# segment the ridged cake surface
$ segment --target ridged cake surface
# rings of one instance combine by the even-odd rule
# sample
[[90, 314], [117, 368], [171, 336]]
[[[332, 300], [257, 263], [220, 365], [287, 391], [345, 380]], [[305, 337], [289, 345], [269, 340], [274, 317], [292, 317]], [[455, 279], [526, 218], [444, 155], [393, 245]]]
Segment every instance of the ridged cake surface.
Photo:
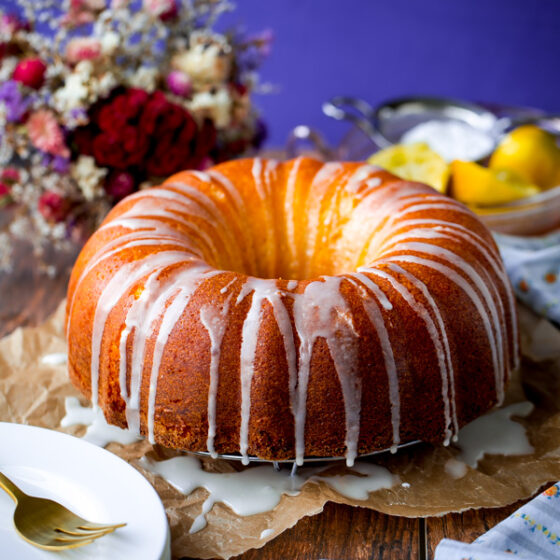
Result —
[[67, 327], [70, 377], [75, 385], [103, 410], [108, 422], [142, 433], [152, 441], [172, 448], [275, 459], [295, 459], [300, 464], [306, 456], [345, 456], [350, 465], [358, 455], [412, 441], [448, 442], [460, 427], [502, 401], [506, 382], [518, 356], [515, 308], [511, 289], [492, 236], [470, 210], [424, 185], [407, 182], [373, 166], [356, 163], [324, 163], [300, 157], [283, 163], [258, 158], [228, 162], [205, 172], [182, 172], [160, 186], [139, 192], [118, 204], [85, 246], [75, 265], [68, 290]]

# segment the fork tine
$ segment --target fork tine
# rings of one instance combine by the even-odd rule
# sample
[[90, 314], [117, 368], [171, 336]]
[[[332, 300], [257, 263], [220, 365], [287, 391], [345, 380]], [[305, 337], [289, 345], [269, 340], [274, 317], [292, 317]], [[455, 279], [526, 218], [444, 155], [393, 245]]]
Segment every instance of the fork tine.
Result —
[[123, 527], [127, 525], [127, 523], [109, 524], [100, 524], [88, 522], [85, 522], [82, 524], [75, 527], [86, 531], [93, 531], [110, 529], [115, 530], [115, 529]]
[[59, 527], [54, 530], [58, 532], [67, 535], [80, 536], [84, 537], [88, 537], [96, 535], [102, 536], [110, 533], [115, 531], [115, 528], [110, 528], [102, 530], [84, 530], [79, 528], [75, 528]]
[[81, 537], [83, 536], [76, 536], [65, 534], [59, 534], [52, 539], [55, 541], [66, 543], [80, 543], [87, 544], [98, 538], [104, 535], [98, 535], [100, 536], [95, 535], [87, 536]]

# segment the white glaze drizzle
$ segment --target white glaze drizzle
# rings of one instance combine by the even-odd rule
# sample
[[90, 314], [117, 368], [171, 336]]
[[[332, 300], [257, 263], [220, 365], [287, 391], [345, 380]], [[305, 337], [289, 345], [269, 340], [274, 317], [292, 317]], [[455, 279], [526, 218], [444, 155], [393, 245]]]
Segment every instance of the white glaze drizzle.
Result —
[[190, 173], [196, 177], [201, 181], [207, 183], [211, 182], [210, 176], [206, 173], [201, 171], [195, 170], [190, 170]]
[[[196, 289], [206, 280], [223, 273], [223, 271], [215, 270], [203, 265], [193, 267], [181, 272], [181, 277], [174, 285], [170, 286], [169, 291], [160, 295], [162, 305], [154, 305], [148, 317], [147, 324], [155, 326], [155, 321], [162, 317], [155, 341], [149, 385], [148, 408], [148, 437], [151, 444], [155, 443], [154, 434], [157, 387], [157, 381], [163, 356], [169, 337], [186, 308]], [[171, 290], [178, 290], [172, 301], [162, 315], [160, 311], [169, 299]]]
[[223, 193], [227, 194], [235, 209], [231, 216], [237, 221], [240, 233], [243, 238], [243, 245], [245, 253], [243, 261], [249, 263], [249, 267], [254, 270], [256, 266], [255, 262], [256, 260], [255, 251], [253, 243], [253, 238], [250, 233], [251, 229], [250, 227], [251, 223], [250, 218], [247, 213], [244, 201], [240, 193], [231, 180], [222, 174], [214, 170], [209, 170], [208, 174], [211, 178], [214, 186], [221, 188]]
[[305, 448], [304, 436], [306, 413], [307, 389], [314, 344], [319, 336], [326, 341], [340, 382], [344, 402], [346, 431], [345, 439], [347, 464], [351, 466], [356, 458], [359, 438], [362, 384], [358, 374], [358, 336], [352, 321], [351, 309], [340, 291], [342, 277], [325, 276], [318, 281], [311, 282], [307, 285], [303, 294], [294, 294], [294, 304], [293, 309], [295, 325], [300, 342], [298, 365], [298, 380], [297, 389], [294, 393], [296, 464], [301, 465], [303, 461]]
[[59, 353], [53, 353], [42, 356], [41, 361], [42, 364], [53, 366], [63, 365], [67, 365], [68, 358], [67, 353], [63, 352]]
[[[504, 290], [508, 295], [510, 319], [508, 326], [512, 332], [512, 337], [517, 335], [517, 330], [513, 318], [515, 317], [514, 300], [504, 268], [500, 268], [496, 259], [492, 259], [490, 253], [480, 244], [467, 235], [459, 231], [453, 231], [453, 228], [442, 228], [439, 230], [421, 228], [409, 230], [404, 234], [398, 234], [392, 238], [391, 243], [381, 248], [384, 253], [388, 252], [391, 247], [398, 248], [399, 244], [413, 239], [426, 239], [430, 240], [443, 239], [447, 239], [457, 241], [457, 237], [463, 239], [480, 251], [502, 282]], [[500, 317], [505, 319], [504, 310], [501, 297], [499, 292], [485, 267], [480, 273], [486, 278], [486, 283], [492, 292], [493, 300], [497, 302]], [[517, 357], [518, 347], [514, 343], [512, 354]], [[509, 341], [507, 336], [504, 342], [508, 350], [509, 348]], [[450, 233], [446, 233], [440, 230], [446, 230]], [[518, 367], [515, 362], [513, 368]], [[457, 264], [457, 259], [454, 264]]]
[[447, 390], [447, 385], [449, 377], [449, 372], [445, 357], [445, 353], [444, 348], [447, 343], [447, 336], [445, 328], [441, 333], [436, 327], [429, 313], [424, 305], [415, 298], [411, 292], [392, 275], [385, 271], [372, 268], [364, 269], [360, 267], [359, 271], [387, 280], [393, 288], [406, 302], [423, 321], [434, 346], [442, 380], [442, 394], [444, 409], [444, 415], [445, 443], [448, 444], [452, 434], [450, 428], [451, 420], [449, 396]]
[[112, 256], [131, 248], [161, 245], [173, 245], [184, 248], [185, 255], [190, 254], [194, 256], [195, 254], [191, 249], [191, 245], [180, 240], [166, 235], [161, 235], [154, 232], [135, 232], [117, 238], [108, 243], [88, 264], [84, 269], [79, 278], [73, 293], [70, 303], [68, 316], [69, 318], [67, 328], [67, 338], [69, 338], [71, 323], [73, 315], [73, 309], [76, 295], [82, 283], [91, 271], [105, 260], [109, 259]]
[[341, 189], [344, 184], [342, 178], [346, 172], [343, 166], [337, 162], [330, 162], [323, 165], [314, 176], [310, 186], [307, 200], [312, 202], [311, 208], [308, 203], [308, 205], [304, 212], [306, 217], [305, 237], [308, 241], [304, 248], [305, 252], [303, 256], [303, 276], [308, 278], [311, 274], [311, 269], [314, 258], [317, 252], [316, 247], [321, 241], [319, 234], [321, 230], [320, 224], [327, 225], [332, 217], [334, 208], [328, 209], [324, 209], [321, 202], [325, 195], [325, 189], [327, 189], [333, 184], [337, 184], [338, 189]]
[[[125, 398], [124, 379], [121, 379], [121, 392], [126, 404], [126, 414], [129, 429], [135, 432], [139, 432], [140, 420], [140, 399], [142, 379], [144, 368], [146, 362], [145, 349], [148, 338], [154, 334], [155, 326], [158, 319], [164, 317], [158, 333], [151, 364], [158, 362], [158, 371], [161, 358], [159, 351], [164, 352], [160, 345], [160, 334], [163, 328], [167, 326], [164, 319], [170, 308], [174, 309], [175, 298], [166, 310], [165, 306], [176, 296], [196, 287], [193, 278], [200, 274], [202, 280], [209, 269], [206, 265], [192, 264], [179, 272], [177, 276], [172, 276], [162, 283], [153, 281], [150, 276], [145, 283], [143, 293], [134, 303], [128, 312], [136, 321], [132, 343], [130, 374], [130, 398]], [[153, 444], [153, 417], [152, 396], [153, 373], [152, 369], [148, 418], [150, 440]], [[120, 356], [121, 364], [121, 371], [126, 372], [126, 352], [122, 352]], [[139, 312], [135, 314], [135, 308], [139, 308]], [[146, 294], [145, 298], [141, 297]]]
[[291, 396], [297, 379], [296, 366], [296, 355], [295, 344], [289, 315], [281, 299], [282, 293], [278, 288], [275, 280], [265, 280], [248, 277], [237, 298], [237, 305], [248, 295], [252, 293], [251, 306], [243, 324], [240, 358], [241, 402], [240, 452], [243, 458], [243, 464], [248, 464], [248, 444], [251, 396], [251, 384], [253, 377], [256, 348], [262, 315], [262, 306], [265, 300], [269, 302], [272, 307], [274, 316], [283, 339], [289, 375], [290, 391]]
[[208, 424], [207, 449], [211, 456], [215, 458], [217, 454], [214, 447], [214, 440], [216, 433], [216, 406], [220, 357], [222, 341], [227, 325], [227, 316], [229, 309], [231, 294], [225, 301], [221, 310], [216, 309], [214, 306], [208, 305], [201, 307], [200, 312], [200, 316], [201, 322], [208, 332], [211, 344], [210, 351], [210, 356], [208, 406]]
[[229, 282], [220, 289], [220, 293], [223, 294], [227, 293], [227, 292], [232, 285], [236, 282], [237, 278], [235, 275]]
[[442, 396], [445, 407], [446, 405], [445, 415], [447, 419], [450, 412], [449, 408], [451, 402], [451, 411], [454, 430], [453, 434], [446, 426], [446, 438], [444, 445], [449, 444], [449, 437], [456, 434], [459, 430], [456, 406], [455, 393], [455, 376], [453, 363], [450, 350], [446, 327], [438, 307], [434, 299], [430, 293], [427, 285], [408, 271], [397, 265], [390, 264], [389, 269], [403, 276], [417, 289], [421, 292], [425, 300], [435, 319], [444, 350], [444, 354], [447, 365], [446, 369], [448, 374], [448, 379], [444, 377], [442, 384]]
[[[380, 343], [385, 368], [387, 372], [389, 389], [389, 397], [391, 408], [392, 442], [391, 451], [395, 453], [400, 442], [400, 403], [399, 386], [397, 369], [390, 339], [381, 310], [377, 304], [365, 291], [364, 287], [354, 280], [349, 280], [352, 284], [361, 289], [363, 296], [363, 305], [370, 322], [375, 329]], [[348, 276], [350, 276], [363, 283], [373, 292], [379, 302], [387, 302], [383, 307], [387, 310], [391, 310], [392, 306], [385, 295], [377, 285], [363, 273], [356, 273]]]
[[[437, 261], [409, 255], [390, 257], [383, 260], [402, 260], [424, 264], [440, 272], [464, 289], [467, 294], [476, 306], [480, 314], [488, 334], [488, 339], [493, 358], [498, 404], [503, 401], [505, 368], [504, 361], [504, 349], [501, 331], [500, 317], [495, 303], [486, 284], [474, 268], [455, 253], [441, 247], [432, 244], [415, 242], [406, 242], [397, 244], [396, 248], [422, 253], [441, 258], [456, 266], [467, 275], [471, 281], [472, 285], [461, 275], [453, 269]], [[486, 304], [486, 308], [476, 293], [477, 289], [482, 296]]]
[[98, 388], [99, 370], [102, 340], [106, 323], [110, 313], [121, 298], [137, 283], [144, 277], [173, 264], [186, 261], [189, 257], [184, 252], [176, 251], [163, 251], [158, 253], [148, 255], [140, 260], [122, 265], [105, 286], [97, 302], [93, 320], [91, 370], [91, 380], [92, 404], [97, 407], [98, 399]]
[[[345, 190], [350, 193], [354, 194], [358, 193], [359, 189], [364, 185], [369, 186], [366, 182], [370, 178], [370, 174], [371, 175], [378, 172], [378, 169], [368, 164], [365, 164], [358, 167], [350, 177], [345, 186]], [[376, 182], [375, 180], [371, 185], [376, 185], [380, 184], [380, 180], [378, 177]]]
[[[398, 228], [399, 230], [409, 226], [422, 225], [426, 228], [413, 229], [401, 234], [397, 234], [388, 239], [386, 244], [381, 247], [382, 252], [386, 250], [402, 240], [419, 235], [423, 235], [434, 238], [438, 237], [452, 239], [457, 237], [472, 245], [481, 253], [492, 268], [494, 272], [500, 279], [507, 295], [509, 310], [509, 327], [511, 331], [513, 362], [513, 368], [516, 369], [519, 365], [518, 327], [515, 319], [516, 315], [515, 298], [506, 272], [495, 248], [486, 240], [474, 232], [457, 223], [433, 219], [413, 219], [400, 222]], [[425, 230], [433, 232], [430, 234], [421, 234]], [[498, 298], [499, 303], [502, 299]]]
[[288, 176], [284, 206], [284, 211], [286, 218], [286, 225], [287, 245], [291, 252], [291, 260], [294, 271], [298, 269], [299, 265], [295, 232], [295, 199], [297, 179], [304, 158], [300, 157], [293, 162], [292, 167]]

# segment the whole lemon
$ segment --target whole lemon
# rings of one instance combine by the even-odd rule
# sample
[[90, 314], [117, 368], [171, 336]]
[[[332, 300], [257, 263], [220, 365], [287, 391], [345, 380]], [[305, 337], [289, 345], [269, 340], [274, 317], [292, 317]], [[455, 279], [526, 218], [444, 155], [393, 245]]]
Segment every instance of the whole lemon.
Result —
[[503, 138], [491, 157], [489, 164], [490, 169], [501, 170], [506, 169], [514, 172], [528, 183], [534, 184], [542, 188], [550, 188], [556, 186], [560, 178], [560, 149], [556, 142], [556, 136], [534, 125], [524, 125], [514, 130]]

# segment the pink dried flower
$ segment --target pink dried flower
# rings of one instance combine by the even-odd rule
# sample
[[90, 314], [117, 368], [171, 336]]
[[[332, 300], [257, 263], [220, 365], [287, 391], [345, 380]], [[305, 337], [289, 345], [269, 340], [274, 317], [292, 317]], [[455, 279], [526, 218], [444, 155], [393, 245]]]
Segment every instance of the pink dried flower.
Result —
[[31, 141], [34, 146], [39, 149], [50, 154], [67, 158], [70, 157], [70, 151], [66, 145], [63, 132], [54, 114], [50, 110], [41, 109], [30, 116], [27, 122], [28, 133]]
[[9, 37], [10, 37], [15, 33], [19, 31], [24, 30], [29, 31], [30, 29], [29, 23], [24, 20], [18, 18], [18, 16], [11, 14], [1, 14], [0, 19], [0, 33]]
[[93, 22], [96, 17], [96, 13], [102, 11], [105, 7], [105, 0], [70, 0], [69, 9], [62, 19], [62, 25], [72, 27], [81, 25]]
[[183, 72], [176, 70], [170, 72], [167, 76], [166, 80], [170, 91], [174, 94], [182, 97], [186, 97], [191, 93], [192, 87], [190, 79], [188, 75]]
[[63, 198], [63, 196], [53, 191], [47, 191], [41, 195], [38, 204], [39, 211], [45, 219], [51, 222], [60, 222], [64, 220], [68, 214], [70, 207], [69, 202]]
[[92, 60], [98, 58], [101, 54], [101, 42], [97, 39], [89, 37], [78, 37], [80, 38], [75, 38], [69, 41], [66, 47], [66, 59], [71, 64], [75, 64], [83, 60]]
[[1, 199], [5, 196], [10, 194], [11, 191], [10, 186], [3, 182], [0, 182], [0, 199]]
[[19, 62], [15, 68], [12, 76], [13, 80], [17, 81], [33, 89], [39, 89], [44, 83], [46, 69], [46, 65], [40, 58], [29, 58]]
[[163, 21], [175, 18], [178, 13], [177, 5], [175, 0], [143, 0], [143, 9], [153, 16], [157, 17]]

